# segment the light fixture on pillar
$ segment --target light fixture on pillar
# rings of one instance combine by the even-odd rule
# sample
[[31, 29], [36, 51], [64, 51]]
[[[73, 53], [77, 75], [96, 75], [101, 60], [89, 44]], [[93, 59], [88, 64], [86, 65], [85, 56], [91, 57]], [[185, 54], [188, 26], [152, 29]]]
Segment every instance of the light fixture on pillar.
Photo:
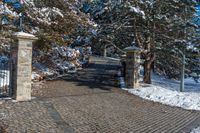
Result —
[[19, 28], [22, 33], [23, 31], [23, 14], [21, 12], [19, 15]]

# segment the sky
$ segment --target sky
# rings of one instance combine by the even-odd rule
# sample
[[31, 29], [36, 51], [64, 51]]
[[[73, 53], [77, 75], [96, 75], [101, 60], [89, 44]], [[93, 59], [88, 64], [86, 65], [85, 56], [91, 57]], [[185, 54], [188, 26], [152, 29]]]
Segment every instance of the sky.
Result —
[[197, 7], [198, 11], [199, 16], [200, 14], [200, 6]]
[[[200, 6], [197, 7], [197, 13], [199, 17], [200, 15]], [[200, 21], [198, 21], [197, 24], [200, 25]], [[197, 19], [198, 19], [198, 18], [197, 17]], [[196, 19], [195, 18], [195, 20], [196, 20]]]

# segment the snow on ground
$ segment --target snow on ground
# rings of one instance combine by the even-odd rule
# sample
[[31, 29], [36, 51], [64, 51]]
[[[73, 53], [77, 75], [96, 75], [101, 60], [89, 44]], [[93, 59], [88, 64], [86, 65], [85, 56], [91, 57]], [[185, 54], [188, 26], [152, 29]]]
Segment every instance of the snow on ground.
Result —
[[0, 70], [0, 87], [3, 87], [9, 85], [10, 75], [10, 71], [6, 70]]
[[200, 83], [196, 83], [191, 79], [189, 78], [185, 80], [185, 92], [180, 92], [179, 90], [180, 86], [180, 82], [179, 81], [167, 79], [157, 75], [153, 75], [153, 83], [150, 85], [141, 83], [141, 86], [135, 89], [129, 89], [125, 88], [124, 78], [122, 77], [120, 77], [121, 87], [123, 89], [128, 91], [128, 92], [143, 98], [149, 100], [156, 102], [160, 102], [160, 103], [169, 105], [179, 107], [190, 110], [200, 110]]
[[[197, 83], [191, 78], [189, 78], [185, 79], [185, 88], [184, 92], [180, 92], [179, 90], [180, 86], [180, 81], [167, 79], [161, 76], [155, 74], [154, 73], [152, 77], [153, 79], [153, 83], [150, 85], [141, 83], [141, 87], [134, 89], [129, 89], [125, 88], [125, 84], [124, 77], [121, 77], [121, 73], [120, 70], [118, 74], [121, 87], [120, 85], [120, 87], [125, 90], [132, 94], [136, 95], [147, 100], [150, 100], [155, 102], [159, 102], [163, 104], [167, 104], [167, 105], [179, 107], [190, 110], [200, 110], [200, 82], [198, 83]], [[191, 133], [200, 133], [200, 127], [199, 127], [192, 130]]]
[[[38, 79], [39, 81], [45, 79], [46, 77], [53, 78], [61, 76], [66, 74], [67, 73], [74, 73], [78, 70], [81, 70], [83, 65], [88, 62], [88, 59], [91, 54], [91, 53], [90, 49], [81, 47], [73, 48], [73, 49], [69, 47], [65, 46], [60, 46], [62, 47], [55, 46], [57, 47], [53, 47], [48, 53], [44, 54], [44, 53], [40, 51], [40, 53], [35, 53], [37, 58], [34, 58], [33, 68], [32, 79], [37, 81]], [[43, 56], [41, 57], [43, 58], [38, 58], [39, 55]]]
[[[166, 88], [170, 90], [174, 90], [179, 91], [180, 89], [180, 81], [168, 79], [163, 77], [164, 76], [158, 76], [160, 75], [153, 74], [152, 78], [154, 79], [152, 80], [154, 85], [164, 87], [162, 88]], [[199, 79], [199, 83], [197, 83], [190, 77], [189, 77], [184, 80], [185, 82], [185, 90], [183, 91], [188, 92], [199, 92], [200, 94], [200, 81]]]
[[9, 58], [7, 56], [3, 55], [4, 56], [0, 56], [0, 87], [3, 87], [9, 85], [10, 73], [8, 63], [7, 65]]
[[34, 35], [23, 32], [17, 32], [13, 35], [19, 36], [23, 36], [32, 37], [36, 37]]
[[200, 127], [194, 129], [189, 133], [200, 133]]

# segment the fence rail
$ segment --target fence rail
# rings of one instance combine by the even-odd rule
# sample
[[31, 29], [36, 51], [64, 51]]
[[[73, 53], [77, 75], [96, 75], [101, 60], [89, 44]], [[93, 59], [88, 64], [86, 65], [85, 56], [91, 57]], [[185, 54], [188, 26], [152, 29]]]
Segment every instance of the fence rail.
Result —
[[11, 74], [11, 61], [9, 57], [10, 56], [0, 56], [0, 97], [7, 97], [11, 96], [12, 92], [10, 80]]

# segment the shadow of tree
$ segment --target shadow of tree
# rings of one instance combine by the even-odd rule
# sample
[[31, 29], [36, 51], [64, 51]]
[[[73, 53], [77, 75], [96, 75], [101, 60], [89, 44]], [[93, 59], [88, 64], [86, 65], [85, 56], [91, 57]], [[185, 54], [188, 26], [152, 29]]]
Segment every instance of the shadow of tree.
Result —
[[78, 73], [71, 74], [65, 77], [62, 77], [63, 80], [68, 82], [72, 82], [76, 83], [77, 86], [86, 86], [90, 89], [94, 89], [97, 88], [103, 90], [110, 90], [114, 87], [118, 87], [117, 74], [117, 70], [118, 70], [120, 66], [116, 65], [104, 64], [89, 64], [88, 68], [84, 69], [83, 71], [79, 71]]

